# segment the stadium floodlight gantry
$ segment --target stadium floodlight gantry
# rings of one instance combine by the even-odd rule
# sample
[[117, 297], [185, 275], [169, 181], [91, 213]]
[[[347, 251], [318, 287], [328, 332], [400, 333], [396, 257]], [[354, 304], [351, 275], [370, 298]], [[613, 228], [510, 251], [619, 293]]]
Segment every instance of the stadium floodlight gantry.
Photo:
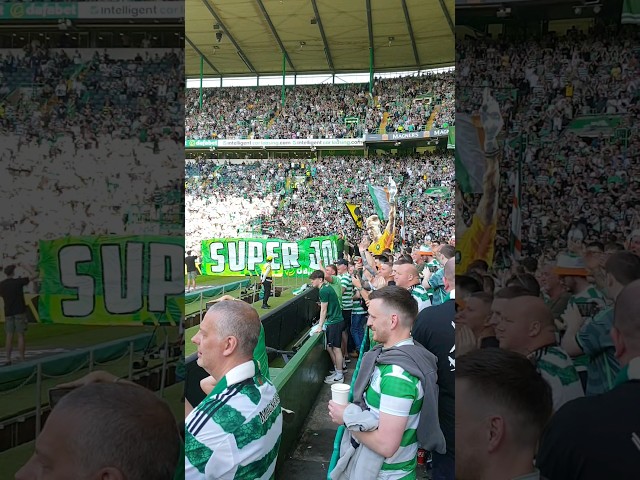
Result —
[[326, 73], [369, 72], [372, 79], [374, 72], [410, 70], [415, 71], [454, 65], [454, 0], [444, 0], [425, 2], [421, 0], [402, 0], [398, 2], [386, 2], [382, 0], [367, 0], [358, 2], [331, 0], [265, 0], [247, 1], [225, 0], [186, 0], [186, 52], [185, 65], [187, 78], [218, 78], [246, 76], [255, 77], [256, 84], [260, 84], [260, 77], [283, 74], [292, 75], [291, 84], [299, 74]]

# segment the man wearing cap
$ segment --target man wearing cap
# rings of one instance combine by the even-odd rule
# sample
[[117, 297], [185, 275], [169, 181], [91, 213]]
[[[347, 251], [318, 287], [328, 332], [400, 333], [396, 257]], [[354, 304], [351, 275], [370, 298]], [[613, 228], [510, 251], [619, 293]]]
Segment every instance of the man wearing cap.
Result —
[[[567, 328], [567, 316], [576, 316], [576, 312], [587, 321], [591, 319], [605, 307], [606, 301], [604, 294], [587, 280], [589, 273], [581, 257], [568, 254], [562, 252], [558, 257], [555, 271], [560, 277], [561, 282], [571, 294], [566, 309], [562, 316], [562, 320], [558, 326], [563, 333]], [[574, 358], [574, 363], [585, 388], [587, 383], [587, 365], [589, 361], [587, 355], [580, 355]]]
[[427, 264], [426, 260], [425, 262], [425, 257], [422, 252], [422, 247], [418, 248], [414, 248], [414, 249], [411, 255], [412, 258], [420, 275], [422, 274]]
[[566, 309], [571, 294], [566, 289], [555, 270], [555, 262], [551, 261], [546, 261], [541, 267], [537, 276], [541, 290], [543, 298], [551, 310], [555, 320], [560, 321], [563, 314]]
[[[572, 356], [588, 355], [589, 361], [587, 368], [587, 378], [586, 395], [592, 395], [600, 394], [613, 389], [614, 381], [620, 367], [615, 355], [615, 349], [610, 332], [613, 325], [613, 318], [614, 310], [613, 306], [607, 306], [589, 321], [585, 322], [579, 312], [574, 310], [574, 314], [566, 317], [567, 329], [562, 341], [563, 348]], [[608, 298], [615, 302], [617, 297], [624, 287], [633, 281], [640, 279], [640, 257], [630, 252], [623, 251], [612, 254], [605, 263], [605, 275], [603, 290]]]
[[264, 294], [263, 298], [262, 309], [266, 309], [271, 308], [268, 304], [268, 299], [270, 298], [272, 287], [272, 263], [273, 257], [267, 256], [267, 261], [262, 270], [261, 280], [264, 290]]

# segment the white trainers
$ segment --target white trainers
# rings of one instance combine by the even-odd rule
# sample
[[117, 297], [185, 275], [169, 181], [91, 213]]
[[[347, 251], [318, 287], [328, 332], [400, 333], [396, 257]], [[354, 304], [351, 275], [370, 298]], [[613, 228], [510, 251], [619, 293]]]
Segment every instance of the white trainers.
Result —
[[343, 383], [344, 381], [344, 375], [341, 373], [337, 373], [325, 379], [324, 383], [329, 384], [339, 383]]
[[326, 381], [333, 378], [333, 376], [334, 378], [336, 373], [335, 370], [331, 370], [328, 376], [326, 376], [324, 380]]

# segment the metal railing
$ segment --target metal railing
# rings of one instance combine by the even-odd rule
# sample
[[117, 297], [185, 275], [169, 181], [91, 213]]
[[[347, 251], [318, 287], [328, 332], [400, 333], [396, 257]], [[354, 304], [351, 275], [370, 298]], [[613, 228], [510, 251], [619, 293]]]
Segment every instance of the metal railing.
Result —
[[[25, 417], [25, 415], [35, 414], [35, 438], [41, 433], [43, 412], [50, 406], [42, 401], [42, 397], [45, 392], [45, 381], [53, 379], [62, 379], [87, 369], [89, 373], [98, 367], [103, 367], [117, 363], [127, 357], [126, 379], [133, 381], [134, 375], [161, 369], [159, 390], [158, 395], [162, 396], [166, 387], [170, 353], [168, 335], [165, 331], [164, 340], [159, 350], [162, 364], [151, 367], [144, 365], [143, 369], [136, 371], [134, 357], [136, 350], [136, 344], [146, 339], [147, 345], [142, 352], [145, 356], [156, 335], [155, 331], [150, 334], [140, 335], [119, 341], [108, 342], [65, 353], [52, 355], [29, 362], [33, 364], [30, 372], [24, 367], [24, 379], [16, 377], [16, 382], [21, 381], [14, 387], [0, 392], [0, 396], [7, 396], [25, 387], [31, 383], [35, 383], [35, 405], [33, 411], [27, 414], [18, 412], [0, 423], [0, 431], [8, 425]], [[45, 364], [71, 357], [74, 357], [75, 368], [58, 374], [46, 372]], [[127, 342], [127, 347], [118, 357], [111, 357], [102, 363], [96, 359], [96, 351], [107, 349], [111, 344], [115, 347]]]

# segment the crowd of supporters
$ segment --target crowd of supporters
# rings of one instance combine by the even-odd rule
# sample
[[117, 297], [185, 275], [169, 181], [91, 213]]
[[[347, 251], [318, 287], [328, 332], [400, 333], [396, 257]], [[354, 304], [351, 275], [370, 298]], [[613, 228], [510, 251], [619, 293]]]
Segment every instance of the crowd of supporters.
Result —
[[[638, 41], [640, 34], [634, 27], [614, 32], [608, 29], [597, 29], [587, 32], [571, 30], [564, 36], [549, 34], [537, 40], [527, 41], [526, 46], [476, 39], [457, 43], [458, 109], [468, 113], [478, 112], [484, 85], [490, 85], [503, 113], [506, 139], [503, 159], [500, 164], [501, 179], [498, 220], [498, 234], [503, 239], [507, 238], [518, 163], [522, 165], [521, 184], [522, 238], [526, 238], [525, 253], [540, 255], [550, 250], [556, 253], [566, 247], [569, 230], [580, 228], [583, 238], [605, 242], [623, 242], [637, 223], [640, 166], [634, 160], [640, 153], [640, 140], [633, 133], [638, 127], [640, 84], [639, 76], [640, 54], [627, 46]], [[581, 116], [602, 115], [600, 130], [574, 129], [570, 124]], [[471, 218], [479, 196], [470, 194], [465, 199], [468, 206], [467, 218]], [[501, 253], [505, 252], [509, 242], [501, 241]]]
[[[603, 477], [633, 478], [638, 468], [639, 437], [630, 433], [640, 426], [637, 415], [629, 416], [620, 413], [639, 399], [637, 338], [640, 326], [636, 299], [640, 290], [640, 232], [637, 215], [640, 142], [637, 137], [640, 87], [640, 55], [634, 47], [640, 37], [638, 26], [597, 26], [583, 32], [572, 27], [564, 36], [551, 33], [527, 41], [475, 39], [457, 43], [457, 107], [472, 116], [498, 145], [486, 141], [477, 162], [487, 162], [482, 194], [465, 194], [461, 211], [465, 232], [458, 235], [459, 251], [466, 256], [456, 278], [458, 310], [456, 320], [457, 377], [466, 397], [460, 399], [460, 429], [456, 433], [458, 450], [484, 452], [485, 445], [463, 439], [489, 437], [477, 429], [470, 438], [475, 405], [493, 405], [506, 419], [515, 409], [496, 398], [517, 398], [518, 414], [529, 420], [521, 424], [505, 420], [515, 437], [526, 441], [518, 446], [505, 442], [511, 458], [523, 453], [520, 464], [510, 463], [512, 478], [587, 479]], [[495, 457], [470, 452], [455, 470], [460, 479], [495, 478], [486, 472], [498, 471], [506, 465], [497, 449]], [[532, 364], [545, 382], [518, 385]], [[483, 236], [495, 239], [495, 253], [474, 241]], [[518, 204], [514, 199], [520, 165], [522, 189]], [[605, 428], [608, 440], [607, 449], [597, 443]], [[521, 229], [511, 222], [520, 209]], [[499, 187], [491, 178], [498, 162]], [[493, 104], [502, 117], [501, 122], [492, 117]], [[491, 214], [494, 192], [498, 213]]]
[[404, 77], [376, 79], [372, 94], [367, 84], [335, 84], [310, 85], [287, 87], [284, 107], [281, 98], [281, 88], [276, 86], [252, 87], [210, 88], [203, 89], [201, 109], [199, 89], [188, 90], [186, 101], [186, 135], [188, 139], [271, 138], [347, 138], [360, 137], [364, 133], [382, 133], [400, 131], [413, 131], [445, 127], [454, 123], [454, 84], [452, 72], [436, 74], [426, 74]]
[[[344, 203], [359, 204], [364, 219], [375, 213], [367, 185], [386, 186], [390, 175], [397, 184], [397, 228], [401, 229], [406, 242], [414, 245], [438, 239], [448, 240], [454, 234], [453, 201], [454, 168], [453, 156], [448, 153], [426, 153], [400, 158], [378, 157], [330, 157], [292, 162], [283, 158], [237, 164], [201, 158], [186, 164], [186, 246], [198, 251], [201, 239], [232, 237], [252, 230], [272, 237], [292, 240], [341, 232], [355, 245], [361, 236]], [[447, 193], [440, 196], [427, 196], [426, 189], [437, 186], [447, 187]]]
[[177, 179], [175, 160], [182, 150], [183, 120], [182, 56], [170, 49], [113, 57], [109, 50], [83, 49], [78, 50], [54, 49], [35, 42], [22, 49], [4, 52], [0, 58], [0, 71], [3, 86], [0, 104], [0, 131], [4, 138], [0, 157], [4, 170], [0, 177], [2, 200], [7, 212], [1, 223], [3, 241], [2, 266], [12, 263], [36, 267], [38, 259], [38, 241], [73, 235], [130, 234], [131, 208], [140, 207], [139, 212], [146, 211], [147, 221], [158, 212], [159, 197], [165, 197], [174, 203], [180, 203], [183, 186]]

